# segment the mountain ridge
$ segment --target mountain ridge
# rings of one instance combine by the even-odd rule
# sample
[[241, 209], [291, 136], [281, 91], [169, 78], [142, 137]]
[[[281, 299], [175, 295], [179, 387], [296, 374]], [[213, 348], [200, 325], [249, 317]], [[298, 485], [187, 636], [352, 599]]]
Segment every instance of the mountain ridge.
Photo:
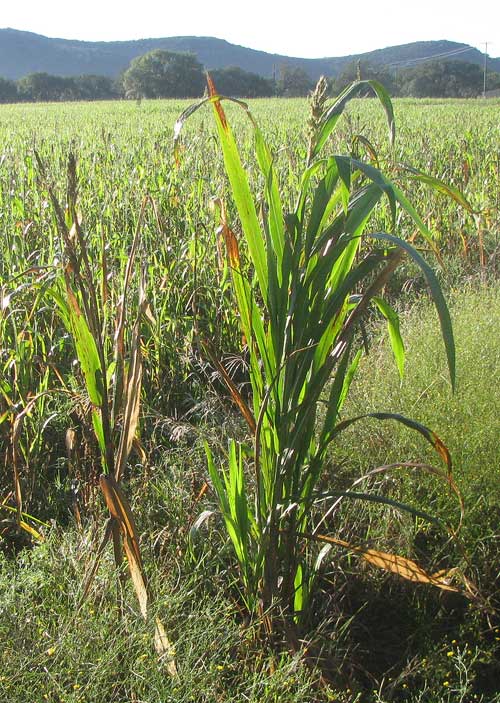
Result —
[[[403, 68], [437, 58], [460, 60], [483, 65], [484, 54], [470, 45], [445, 40], [416, 42], [388, 47], [364, 53], [311, 59], [269, 53], [233, 44], [223, 39], [191, 36], [152, 38], [106, 42], [95, 42], [58, 38], [51, 38], [38, 34], [10, 28], [0, 29], [0, 77], [16, 80], [30, 73], [43, 72], [61, 76], [92, 74], [102, 75], [114, 78], [127, 68], [133, 58], [158, 48], [174, 51], [188, 51], [195, 54], [200, 62], [209, 70], [231, 66], [236, 66], [267, 78], [277, 74], [282, 65], [302, 68], [314, 81], [321, 75], [337, 76], [347, 64], [357, 60]], [[488, 58], [488, 69], [500, 72], [500, 58]]]

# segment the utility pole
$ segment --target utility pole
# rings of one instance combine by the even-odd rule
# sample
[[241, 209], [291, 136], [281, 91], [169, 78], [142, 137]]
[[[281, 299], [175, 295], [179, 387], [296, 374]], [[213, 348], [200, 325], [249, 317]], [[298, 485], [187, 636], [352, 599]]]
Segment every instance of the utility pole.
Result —
[[487, 97], [486, 96], [486, 92], [487, 70], [487, 60], [488, 42], [485, 42], [484, 64], [483, 79], [483, 98]]

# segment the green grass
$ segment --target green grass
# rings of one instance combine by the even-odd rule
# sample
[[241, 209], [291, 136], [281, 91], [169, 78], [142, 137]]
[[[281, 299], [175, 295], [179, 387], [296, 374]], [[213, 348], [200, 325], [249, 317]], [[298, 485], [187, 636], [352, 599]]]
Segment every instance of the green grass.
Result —
[[[447, 376], [446, 359], [435, 332], [435, 314], [427, 301], [419, 300], [403, 317], [402, 327], [407, 351], [407, 369], [402, 383], [382, 339], [375, 340], [371, 352], [363, 361], [366, 372], [362, 382], [353, 386], [352, 405], [345, 409], [346, 414], [379, 410], [408, 413], [434, 429], [448, 447], [453, 457], [454, 475], [461, 489], [468, 497], [468, 509], [472, 508], [475, 501], [483, 501], [484, 507], [496, 505], [495, 493], [498, 485], [500, 414], [500, 399], [496, 389], [500, 375], [500, 287], [495, 283], [489, 286], [472, 287], [450, 293], [450, 305], [457, 347], [457, 389], [453, 394]], [[346, 448], [350, 461], [366, 466], [365, 455], [369, 454], [371, 461], [381, 464], [397, 460], [401, 450], [406, 457], [415, 459], [425, 449], [424, 444], [403, 428], [392, 429], [373, 423], [369, 430], [361, 430]]]
[[[436, 568], [459, 565], [479, 590], [479, 607], [443, 600], [432, 605], [432, 595], [415, 592], [413, 611], [421, 614], [411, 625], [411, 635], [423, 650], [415, 656], [411, 679], [428, 688], [427, 694], [411, 700], [448, 700], [444, 693], [439, 697], [439, 676], [456, 690], [449, 700], [497, 700], [495, 682], [500, 674], [500, 660], [498, 608], [499, 563], [498, 522], [500, 407], [496, 385], [500, 376], [500, 289], [497, 283], [453, 292], [449, 298], [457, 343], [457, 389], [453, 395], [446, 375], [446, 361], [435, 332], [433, 314], [428, 301], [420, 300], [407, 311], [402, 328], [407, 347], [408, 366], [402, 384], [388, 355], [385, 341], [375, 339], [371, 354], [363, 361], [365, 372], [362, 383], [356, 384], [345, 412], [349, 415], [381, 409], [411, 415], [434, 429], [450, 449], [454, 463], [454, 476], [464, 499], [465, 510], [459, 548], [445, 542], [443, 534], [419, 521], [405, 521], [399, 514], [386, 510], [372, 510], [357, 517], [368, 525], [367, 538], [370, 544], [399, 544], [400, 551]], [[351, 477], [365, 473], [368, 468], [401, 460], [420, 461], [422, 457], [432, 463], [434, 458], [421, 441], [403, 428], [394, 430], [376, 422], [351, 435], [333, 461], [344, 462], [344, 471]], [[383, 484], [388, 494], [440, 514], [453, 526], [457, 526], [459, 513], [455, 499], [422, 472], [398, 469], [371, 483], [373, 490]], [[385, 584], [391, 593], [382, 598], [382, 614], [390, 610], [398, 622], [405, 622], [404, 615], [412, 611], [393, 591], [394, 585]], [[425, 610], [434, 611], [436, 619], [433, 625], [426, 619]]]
[[124, 619], [119, 620], [114, 600], [114, 582], [112, 564], [107, 561], [89, 599], [78, 612], [78, 591], [88, 550], [87, 535], [54, 531], [47, 543], [21, 555], [16, 562], [2, 560], [0, 582], [2, 620], [0, 626], [1, 656], [0, 701], [18, 703], [25, 701], [63, 703], [144, 701], [149, 703], [166, 702], [278, 701], [284, 689], [290, 701], [314, 701], [313, 677], [292, 657], [283, 656], [276, 661], [276, 669], [271, 676], [272, 657], [261, 652], [249, 631], [243, 631], [235, 616], [233, 605], [220, 594], [206, 593], [201, 577], [184, 573], [180, 582], [172, 562], [150, 561], [152, 582], [157, 592], [157, 611], [175, 638], [179, 679], [171, 679], [158, 661], [152, 643], [151, 633], [132, 609], [133, 597], [129, 599]]

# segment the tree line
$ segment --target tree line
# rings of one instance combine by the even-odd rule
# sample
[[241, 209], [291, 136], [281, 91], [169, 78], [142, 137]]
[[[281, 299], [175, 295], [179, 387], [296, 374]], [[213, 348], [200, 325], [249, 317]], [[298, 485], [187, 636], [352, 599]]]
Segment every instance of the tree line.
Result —
[[[484, 69], [477, 64], [455, 60], [434, 60], [421, 63], [417, 67], [394, 69], [389, 67], [369, 64], [364, 62], [354, 62], [345, 67], [344, 71], [333, 83], [333, 88], [335, 95], [347, 85], [357, 78], [379, 80], [393, 97], [438, 98], [472, 98], [480, 96], [483, 92], [484, 86]], [[489, 91], [500, 87], [500, 74], [491, 72], [487, 74], [487, 87]]]
[[[42, 73], [32, 73], [16, 81], [0, 78], [0, 102], [75, 101], [156, 98], [195, 98], [203, 95], [205, 84], [204, 69], [193, 54], [167, 51], [158, 49], [132, 60], [128, 68], [116, 79], [95, 75], [63, 77]], [[476, 64], [457, 61], [428, 61], [416, 67], [394, 71], [387, 67], [358, 62], [349, 63], [339, 76], [329, 79], [330, 91], [334, 96], [356, 78], [380, 80], [392, 96], [466, 98], [479, 96], [483, 90], [483, 69]], [[279, 66], [276, 77], [268, 79], [235, 66], [212, 70], [211, 76], [219, 92], [226, 95], [248, 98], [279, 96], [286, 97], [306, 96], [314, 87], [314, 83], [302, 68], [291, 65]], [[500, 74], [490, 73], [488, 77], [488, 89], [500, 88]]]

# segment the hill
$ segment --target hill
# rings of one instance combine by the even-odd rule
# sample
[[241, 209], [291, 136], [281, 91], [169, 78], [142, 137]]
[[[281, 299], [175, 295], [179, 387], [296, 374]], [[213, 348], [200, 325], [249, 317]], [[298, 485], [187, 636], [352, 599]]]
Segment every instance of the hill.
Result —
[[[33, 72], [46, 72], [50, 74], [64, 76], [93, 74], [116, 77], [127, 67], [133, 58], [157, 48], [175, 51], [192, 52], [207, 69], [235, 66], [265, 77], [272, 77], [283, 64], [303, 68], [314, 81], [321, 75], [336, 76], [346, 64], [359, 59], [373, 63], [397, 66], [410, 66], [427, 59], [440, 57], [466, 61], [483, 65], [484, 55], [476, 49], [467, 45], [448, 41], [419, 42], [386, 48], [370, 52], [340, 57], [309, 59], [272, 54], [235, 45], [223, 40], [210, 37], [172, 37], [114, 42], [92, 42], [52, 38], [28, 32], [8, 28], [0, 30], [0, 76], [16, 79]], [[489, 70], [500, 71], [500, 58], [488, 60]]]

